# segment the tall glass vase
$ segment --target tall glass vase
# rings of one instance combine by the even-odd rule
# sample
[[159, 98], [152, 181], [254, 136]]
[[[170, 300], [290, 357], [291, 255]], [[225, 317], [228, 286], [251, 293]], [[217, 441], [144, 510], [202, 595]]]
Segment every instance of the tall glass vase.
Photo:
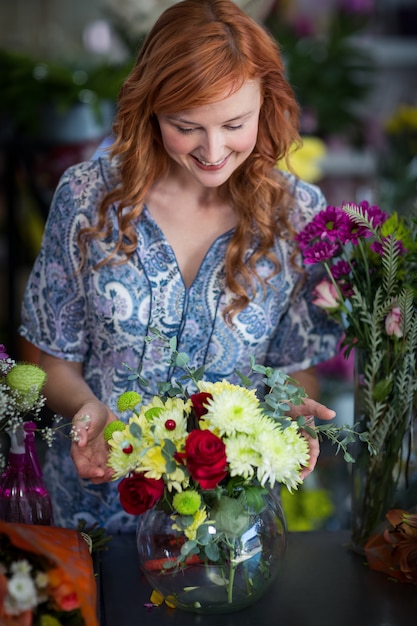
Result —
[[[403, 414], [398, 416], [396, 427], [388, 430], [374, 454], [368, 449], [368, 445], [358, 439], [354, 445], [353, 450], [354, 462], [351, 467], [351, 533], [352, 547], [360, 553], [364, 553], [364, 547], [371, 536], [385, 519], [386, 514], [390, 509], [397, 508], [408, 510], [417, 505], [417, 424], [415, 407], [412, 401], [404, 409]], [[354, 404], [355, 422], [359, 424], [359, 431], [369, 430], [371, 419], [369, 413], [369, 389], [366, 382], [365, 370], [367, 355], [364, 351], [357, 351], [355, 358], [355, 383]], [[384, 411], [381, 403], [380, 429], [384, 429]]]

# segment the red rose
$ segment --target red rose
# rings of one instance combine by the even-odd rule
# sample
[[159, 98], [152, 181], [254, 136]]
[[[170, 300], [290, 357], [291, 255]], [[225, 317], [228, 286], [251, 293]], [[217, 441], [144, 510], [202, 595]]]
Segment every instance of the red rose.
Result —
[[119, 483], [118, 488], [121, 505], [126, 512], [133, 515], [140, 515], [153, 507], [162, 496], [164, 491], [164, 481], [161, 479], [157, 480], [145, 477], [143, 473], [136, 473], [131, 476], [125, 478]]
[[192, 478], [199, 483], [202, 489], [214, 489], [218, 484], [227, 474], [227, 461], [225, 444], [221, 439], [208, 430], [193, 430], [188, 436], [185, 445], [185, 454], [187, 467]]
[[201, 392], [192, 395], [190, 397], [193, 407], [195, 413], [198, 418], [207, 413], [207, 408], [203, 404], [207, 404], [207, 400], [212, 398], [212, 394], [205, 392]]

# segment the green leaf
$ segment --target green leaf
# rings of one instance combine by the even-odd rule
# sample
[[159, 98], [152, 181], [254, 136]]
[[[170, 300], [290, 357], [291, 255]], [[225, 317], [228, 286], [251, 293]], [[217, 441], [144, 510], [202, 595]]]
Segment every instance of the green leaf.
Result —
[[380, 402], [384, 400], [388, 396], [391, 391], [392, 387], [392, 379], [388, 378], [379, 381], [375, 386], [372, 394], [373, 398], [376, 402]]
[[207, 524], [203, 524], [198, 527], [196, 535], [196, 539], [199, 545], [207, 545], [213, 540], [213, 536], [209, 531], [209, 525]]
[[180, 352], [176, 354], [175, 359], [175, 365], [180, 368], [181, 368], [185, 367], [188, 363], [189, 361], [189, 357], [187, 353], [183, 352]]
[[183, 556], [186, 556], [195, 551], [196, 547], [198, 552], [197, 542], [193, 540], [188, 540], [181, 546], [181, 550], [180, 551]]
[[218, 561], [220, 557], [220, 553], [217, 545], [213, 542], [207, 544], [204, 549], [205, 554], [210, 561], [214, 561], [214, 562]]
[[140, 439], [142, 436], [142, 431], [141, 427], [136, 423], [134, 422], [130, 424], [129, 429], [130, 433], [136, 438]]

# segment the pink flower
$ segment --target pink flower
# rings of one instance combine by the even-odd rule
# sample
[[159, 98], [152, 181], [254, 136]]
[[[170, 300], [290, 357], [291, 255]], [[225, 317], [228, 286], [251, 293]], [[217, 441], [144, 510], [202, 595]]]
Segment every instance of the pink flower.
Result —
[[393, 307], [389, 314], [387, 316], [385, 320], [385, 327], [387, 334], [391, 336], [394, 335], [399, 338], [403, 336], [401, 311], [399, 307]]
[[338, 309], [340, 305], [339, 299], [339, 295], [336, 288], [333, 283], [326, 279], [324, 279], [315, 287], [313, 294], [315, 298], [312, 303], [325, 310], [330, 311]]

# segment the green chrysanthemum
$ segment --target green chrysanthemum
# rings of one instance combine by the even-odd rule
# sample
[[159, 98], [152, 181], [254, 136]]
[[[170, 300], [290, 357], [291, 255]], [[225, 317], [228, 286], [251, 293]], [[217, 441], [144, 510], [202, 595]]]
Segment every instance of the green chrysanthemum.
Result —
[[40, 626], [61, 626], [61, 622], [57, 620], [54, 616], [46, 614], [47, 615], [42, 615], [40, 619]]
[[138, 392], [132, 391], [128, 391], [120, 395], [117, 402], [117, 407], [118, 411], [123, 412], [129, 410], [134, 410], [137, 405], [142, 401], [142, 396]]
[[6, 382], [11, 391], [15, 393], [17, 400], [21, 405], [23, 409], [30, 410], [31, 406], [38, 400], [41, 391], [46, 381], [46, 373], [38, 366], [33, 364], [19, 363], [14, 366], [6, 375]]
[[199, 509], [201, 505], [201, 497], [199, 493], [194, 489], [190, 489], [179, 493], [176, 493], [173, 498], [173, 505], [177, 512], [181, 515], [194, 515]]
[[126, 426], [123, 422], [119, 420], [115, 420], [107, 425], [105, 428], [104, 433], [104, 438], [107, 443], [110, 439], [111, 439], [114, 432], [117, 431], [121, 431], [125, 430]]

